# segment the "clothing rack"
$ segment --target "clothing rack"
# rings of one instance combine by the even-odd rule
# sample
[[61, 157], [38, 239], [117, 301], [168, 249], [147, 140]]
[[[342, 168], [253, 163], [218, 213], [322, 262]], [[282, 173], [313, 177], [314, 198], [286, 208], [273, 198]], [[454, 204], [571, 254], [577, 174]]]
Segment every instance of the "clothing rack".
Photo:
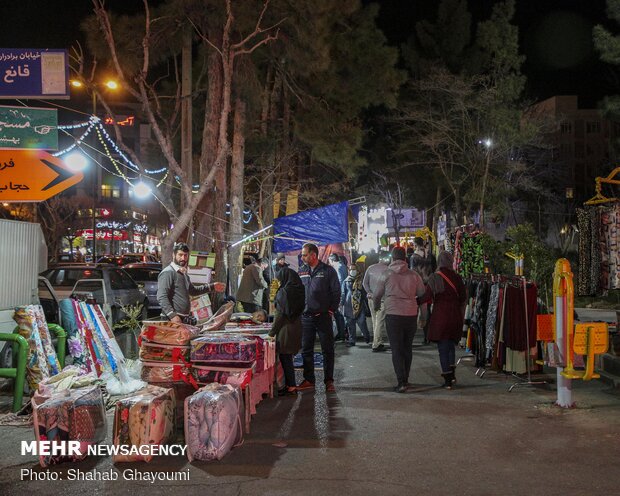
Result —
[[536, 385], [546, 384], [546, 381], [542, 380], [536, 381], [532, 381], [531, 376], [531, 350], [529, 340], [529, 323], [527, 303], [527, 282], [525, 277], [521, 277], [524, 296], [524, 301], [526, 329], [526, 360], [527, 380], [525, 381], [517, 375], [513, 373], [513, 376], [521, 380], [522, 381], [512, 384], [508, 390], [510, 392], [516, 387], [520, 386], [529, 387]]
[[[523, 290], [526, 336], [526, 369], [527, 379], [522, 378], [514, 372], [510, 374], [521, 381], [510, 386], [509, 391], [518, 386], [529, 386], [541, 384], [545, 384], [547, 381], [532, 381], [531, 374], [531, 364], [529, 334], [529, 320], [527, 300], [527, 288], [531, 281], [528, 281], [525, 277], [513, 275], [509, 276], [486, 273], [473, 273], [468, 276], [469, 281], [486, 281], [492, 283], [499, 283], [506, 286], [509, 285], [515, 288]], [[485, 365], [481, 365], [476, 370], [475, 375], [483, 378], [488, 370]], [[463, 359], [474, 359], [478, 357], [474, 354], [467, 354], [460, 358], [457, 364]]]

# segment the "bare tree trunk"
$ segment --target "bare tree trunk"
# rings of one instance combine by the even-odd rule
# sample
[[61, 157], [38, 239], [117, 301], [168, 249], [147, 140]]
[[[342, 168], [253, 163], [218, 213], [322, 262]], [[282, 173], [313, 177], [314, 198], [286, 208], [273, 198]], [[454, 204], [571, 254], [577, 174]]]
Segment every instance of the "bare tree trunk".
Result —
[[459, 187], [454, 187], [454, 195], [456, 222], [457, 226], [463, 225], [463, 210], [461, 196]]
[[[243, 237], [243, 221], [244, 199], [243, 195], [244, 181], [245, 135], [246, 105], [240, 98], [236, 98], [235, 105], [230, 183], [230, 201], [231, 207], [229, 239], [231, 243], [238, 241]], [[242, 267], [241, 260], [241, 246], [239, 245], [228, 250], [228, 271], [231, 286], [230, 290], [231, 294], [236, 294], [238, 277], [241, 272]]]
[[[205, 114], [205, 124], [203, 129], [200, 166], [200, 173], [201, 181], [213, 166], [217, 152], [219, 137], [219, 119], [222, 108], [222, 66], [219, 54], [212, 52], [209, 57], [209, 78], [206, 109]], [[197, 214], [196, 228], [199, 233], [195, 245], [199, 250], [210, 251], [212, 247], [213, 229], [213, 219], [216, 214], [215, 203], [215, 193], [209, 190], [199, 205]]]
[[441, 185], [437, 187], [435, 205], [433, 209], [431, 229], [434, 234], [437, 240], [438, 234], [438, 230], [439, 218], [441, 210], [440, 206], [442, 191]]
[[[193, 180], [192, 167], [193, 158], [192, 149], [192, 30], [191, 26], [185, 26], [183, 34], [182, 61], [182, 77], [181, 124], [181, 167], [191, 184]], [[185, 197], [181, 195], [181, 211], [186, 207]]]

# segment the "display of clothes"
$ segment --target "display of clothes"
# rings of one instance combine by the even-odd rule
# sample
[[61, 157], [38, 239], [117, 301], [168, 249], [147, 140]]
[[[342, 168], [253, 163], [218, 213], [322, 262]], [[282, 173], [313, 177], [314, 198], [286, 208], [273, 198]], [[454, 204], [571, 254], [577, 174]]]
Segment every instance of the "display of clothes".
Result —
[[579, 235], [579, 267], [577, 281], [577, 294], [583, 296], [597, 295], [607, 290], [620, 288], [620, 254], [619, 250], [620, 238], [620, 203], [601, 206], [590, 206], [583, 209], [577, 209], [577, 215]]
[[472, 274], [484, 272], [484, 256], [482, 244], [481, 232], [475, 229], [473, 225], [468, 226], [462, 226], [456, 229], [451, 235], [451, 243], [454, 248], [454, 270], [465, 278]]
[[480, 274], [470, 276], [467, 282], [468, 298], [465, 327], [467, 334], [467, 345], [475, 359], [475, 366], [480, 367], [490, 366], [496, 370], [525, 374], [528, 349], [536, 348], [537, 287], [532, 283], [527, 283], [524, 295], [523, 280], [518, 278]]

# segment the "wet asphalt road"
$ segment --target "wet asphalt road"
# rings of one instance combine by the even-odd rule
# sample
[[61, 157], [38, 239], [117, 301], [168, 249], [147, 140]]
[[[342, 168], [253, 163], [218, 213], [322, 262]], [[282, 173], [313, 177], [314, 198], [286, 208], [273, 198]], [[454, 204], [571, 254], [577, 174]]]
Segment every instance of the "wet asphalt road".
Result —
[[[181, 457], [159, 458], [150, 463], [112, 464], [108, 457], [50, 468], [66, 479], [69, 468], [120, 474], [117, 481], [20, 481], [21, 468], [44, 474], [34, 457], [19, 455], [20, 440], [33, 439], [32, 428], [0, 427], [0, 495], [161, 495], [192, 494], [215, 495], [407, 495], [411, 494], [506, 495], [549, 495], [618, 494], [620, 449], [620, 394], [597, 381], [575, 384], [573, 393], [578, 408], [564, 411], [553, 406], [556, 392], [553, 385], [507, 389], [516, 379], [490, 371], [480, 380], [471, 364], [464, 361], [457, 367], [458, 387], [452, 391], [441, 390], [437, 354], [433, 346], [415, 345], [411, 381], [415, 386], [406, 394], [393, 393], [394, 380], [389, 353], [372, 353], [365, 343], [349, 349], [338, 343], [336, 365], [337, 394], [326, 395], [322, 387], [296, 396], [263, 400], [252, 420], [252, 433], [220, 462], [189, 462]], [[172, 474], [189, 470], [189, 481], [150, 482], [123, 480], [122, 471], [126, 469]], [[556, 376], [552, 369], [546, 378], [553, 382]]]

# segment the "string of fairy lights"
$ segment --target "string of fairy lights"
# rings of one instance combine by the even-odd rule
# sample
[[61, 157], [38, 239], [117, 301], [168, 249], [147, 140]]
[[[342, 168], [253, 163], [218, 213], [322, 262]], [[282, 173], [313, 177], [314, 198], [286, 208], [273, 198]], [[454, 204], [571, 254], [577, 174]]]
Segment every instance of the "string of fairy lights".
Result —
[[[107, 157], [114, 167], [116, 173], [102, 167], [107, 171], [120, 178], [133, 187], [136, 179], [141, 179], [143, 173], [152, 177], [154, 186], [159, 189], [168, 177], [170, 172], [167, 166], [157, 169], [149, 169], [145, 168], [141, 171], [139, 167], [122, 151], [106, 130], [101, 120], [95, 116], [91, 116], [87, 121], [69, 125], [59, 125], [58, 129], [73, 137], [72, 131], [84, 129], [83, 133], [74, 138], [74, 142], [65, 148], [52, 154], [56, 157], [62, 157], [71, 152], [79, 150], [83, 152], [82, 147], [91, 133], [95, 133], [106, 157]], [[248, 209], [243, 209], [243, 223], [248, 224], [252, 218], [252, 211]], [[193, 184], [192, 189], [195, 194], [199, 190], [199, 184]], [[131, 171], [133, 177], [128, 177], [123, 169]], [[230, 204], [227, 205], [226, 215], [230, 215]], [[179, 178], [175, 176], [176, 183], [180, 184]], [[163, 175], [159, 178], [155, 178], [159, 174]], [[115, 155], [122, 160], [117, 159]]]

